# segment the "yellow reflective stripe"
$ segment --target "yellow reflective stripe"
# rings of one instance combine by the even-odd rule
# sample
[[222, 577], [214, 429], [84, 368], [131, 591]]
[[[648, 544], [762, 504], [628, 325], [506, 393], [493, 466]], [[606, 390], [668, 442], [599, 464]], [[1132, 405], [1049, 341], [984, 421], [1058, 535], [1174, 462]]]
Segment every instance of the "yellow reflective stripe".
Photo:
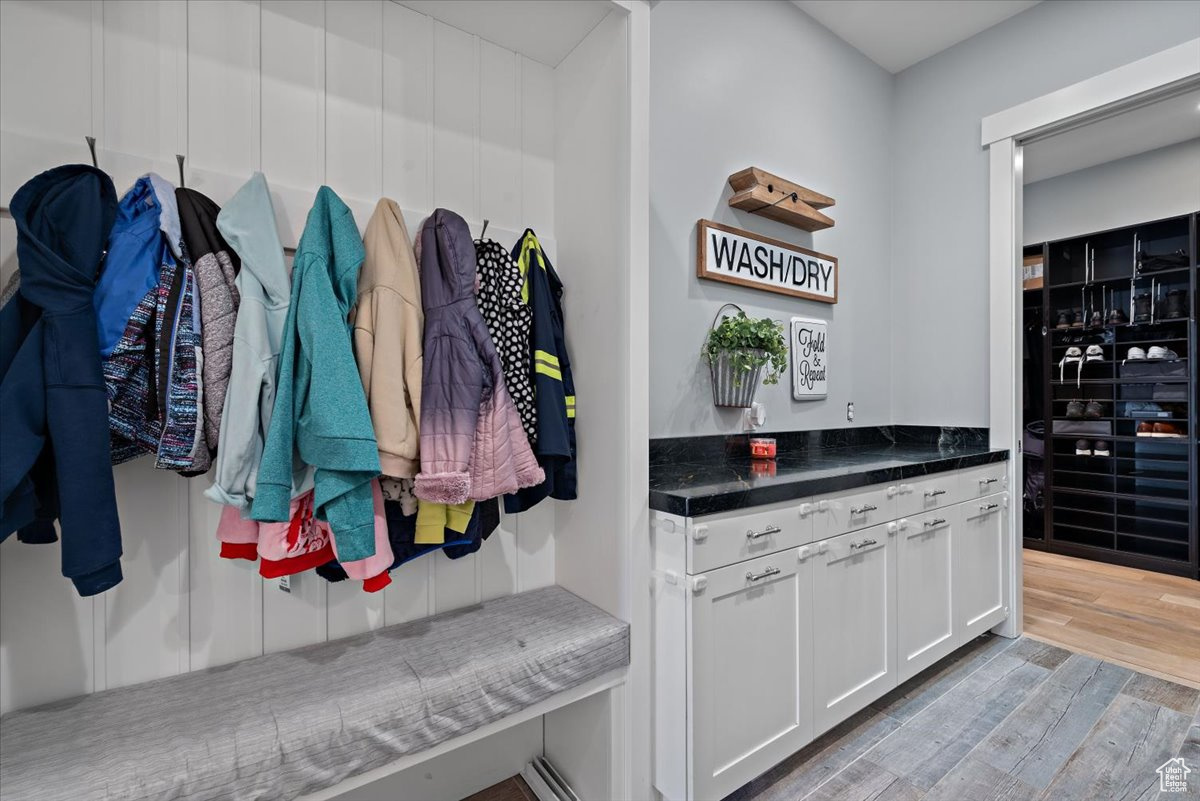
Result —
[[566, 412], [566, 416], [569, 418], [575, 418], [576, 415], [574, 407], [569, 407]]
[[573, 407], [576, 402], [576, 396], [572, 395], [567, 395], [569, 396], [565, 396], [565, 401], [568, 407]]
[[572, 394], [565, 397], [566, 414], [568, 418], [574, 418], [576, 409], [576, 398]]
[[550, 366], [556, 368], [560, 367], [559, 359], [554, 355], [541, 349], [536, 349], [534, 353], [535, 360], [541, 360], [545, 362]]
[[546, 375], [561, 382], [562, 378], [561, 372], [557, 369], [540, 362], [535, 362], [535, 372]]

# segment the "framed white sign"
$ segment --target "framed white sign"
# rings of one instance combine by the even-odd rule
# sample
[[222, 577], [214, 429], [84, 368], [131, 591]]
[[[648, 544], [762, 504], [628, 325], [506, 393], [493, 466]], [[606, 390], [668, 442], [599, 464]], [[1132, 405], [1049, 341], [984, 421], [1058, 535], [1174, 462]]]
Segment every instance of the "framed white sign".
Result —
[[825, 398], [827, 394], [828, 358], [827, 321], [794, 317], [790, 320], [790, 333], [792, 364], [793, 397], [797, 400], [815, 400]]
[[838, 303], [838, 258], [743, 230], [701, 219], [698, 223], [697, 274], [700, 278], [721, 281], [831, 304]]

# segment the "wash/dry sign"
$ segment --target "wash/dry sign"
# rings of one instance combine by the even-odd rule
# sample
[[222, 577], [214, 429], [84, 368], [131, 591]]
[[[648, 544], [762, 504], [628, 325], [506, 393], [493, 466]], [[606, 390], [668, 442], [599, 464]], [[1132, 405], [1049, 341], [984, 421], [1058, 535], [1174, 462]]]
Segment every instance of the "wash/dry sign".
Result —
[[701, 278], [722, 281], [832, 304], [837, 303], [838, 263], [836, 258], [740, 229], [733, 228], [702, 219], [698, 223], [697, 275]]

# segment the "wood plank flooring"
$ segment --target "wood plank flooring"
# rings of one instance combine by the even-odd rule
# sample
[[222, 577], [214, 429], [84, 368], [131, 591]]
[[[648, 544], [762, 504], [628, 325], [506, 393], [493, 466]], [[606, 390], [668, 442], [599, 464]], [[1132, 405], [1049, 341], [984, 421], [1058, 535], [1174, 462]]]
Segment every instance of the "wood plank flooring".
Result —
[[[986, 634], [828, 732], [777, 767], [736, 791], [726, 801], [1150, 801], [1200, 798], [1200, 690], [1027, 637], [1012, 641]], [[1184, 757], [1193, 768], [1188, 794], [1160, 794], [1156, 768], [1174, 757]], [[1191, 597], [1184, 587], [1174, 591]]]
[[1024, 550], [1024, 620], [1026, 636], [1185, 685], [1200, 688], [1200, 581], [1032, 550]]

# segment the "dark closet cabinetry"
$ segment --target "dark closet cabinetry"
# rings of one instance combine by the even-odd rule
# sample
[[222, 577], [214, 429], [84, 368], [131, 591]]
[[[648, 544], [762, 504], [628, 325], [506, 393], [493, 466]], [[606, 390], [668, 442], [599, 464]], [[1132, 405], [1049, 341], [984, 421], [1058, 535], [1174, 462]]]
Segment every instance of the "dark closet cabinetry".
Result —
[[1200, 574], [1197, 497], [1200, 493], [1200, 429], [1197, 425], [1200, 389], [1196, 374], [1198, 301], [1197, 213], [1025, 248], [1025, 256], [1043, 256], [1044, 285], [1023, 291], [1024, 369], [1024, 529], [1026, 546], [1197, 578]]

